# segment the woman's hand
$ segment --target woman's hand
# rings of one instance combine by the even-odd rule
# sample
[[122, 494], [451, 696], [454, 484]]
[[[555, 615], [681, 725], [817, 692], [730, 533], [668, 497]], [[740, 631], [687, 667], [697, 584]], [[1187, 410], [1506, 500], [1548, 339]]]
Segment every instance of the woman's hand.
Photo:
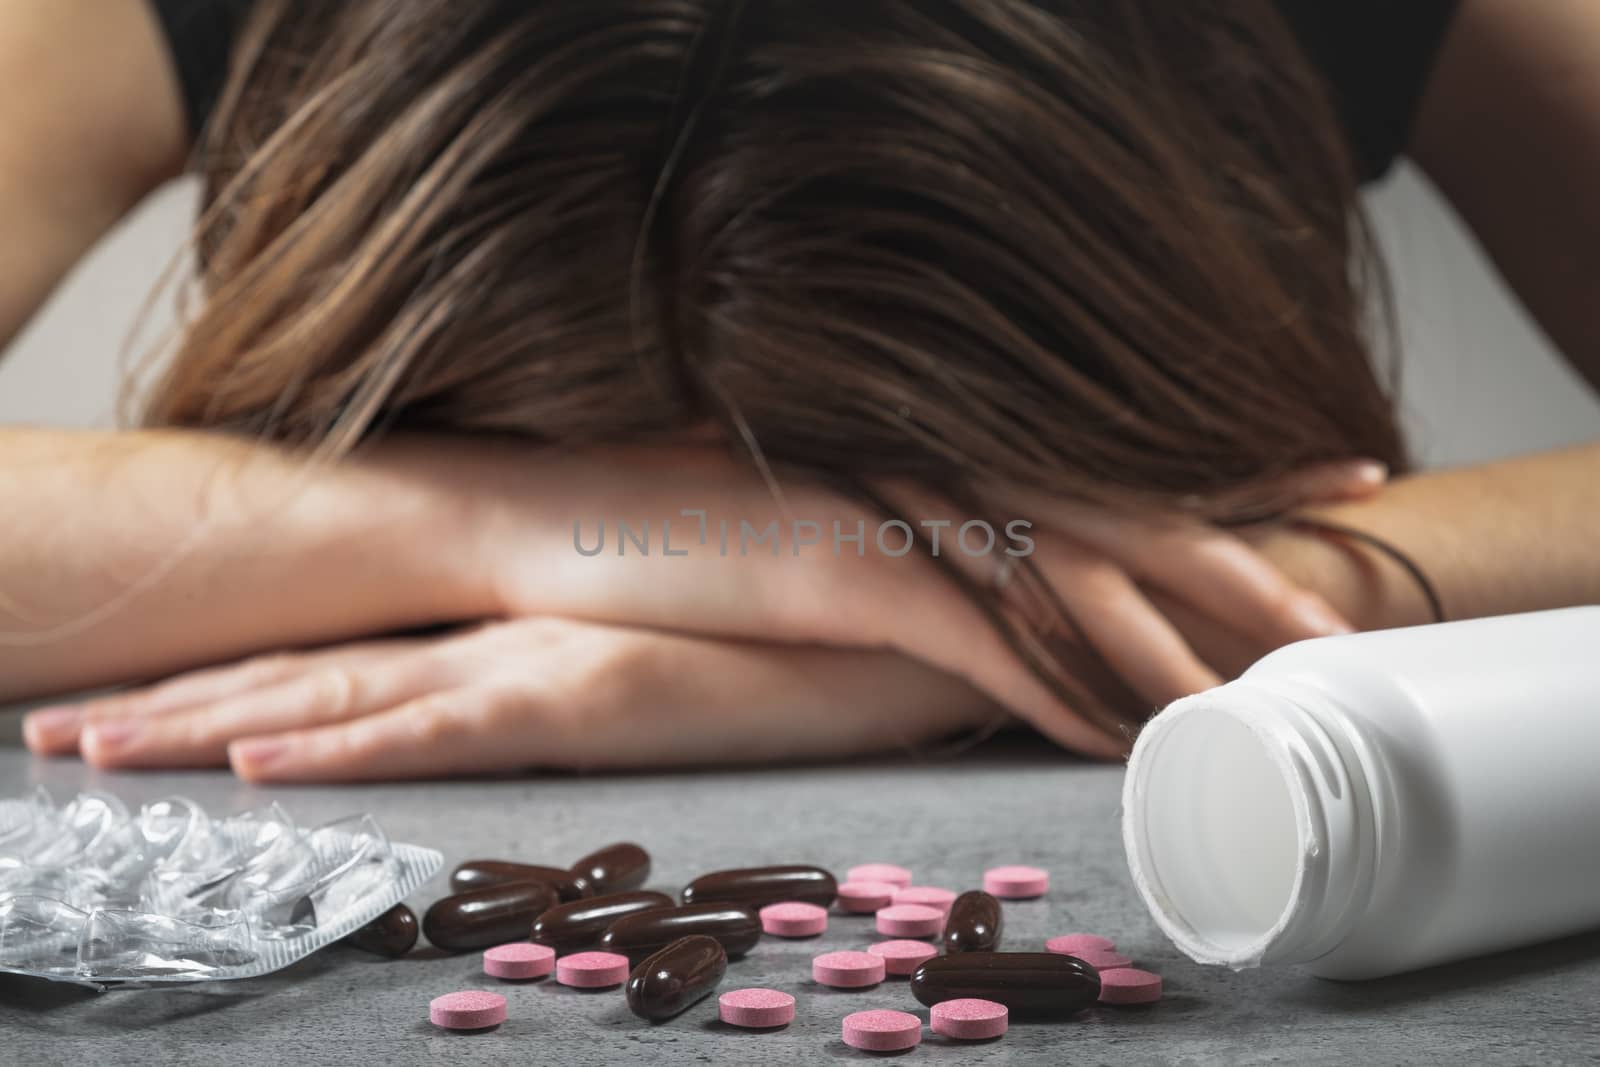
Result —
[[[1250, 527], [1235, 531], [1175, 513], [1132, 519], [1074, 503], [1038, 500], [1033, 506], [1053, 543], [1040, 562], [1091, 642], [1134, 690], [1159, 705], [1219, 683], [1225, 664], [1190, 650], [1194, 638], [1208, 639], [1219, 626], [1256, 649], [1256, 657], [1295, 640], [1347, 632], [1354, 628], [1321, 594], [1296, 583], [1255, 549]], [[1371, 460], [1327, 464], [1306, 470], [1275, 486], [1274, 495], [1299, 508], [1360, 500], [1373, 496], [1387, 481], [1387, 469]], [[1186, 604], [1183, 625], [1157, 602]]]
[[[1350, 631], [1353, 627], [1317, 593], [1299, 586], [1236, 533], [1180, 514], [1116, 515], [1084, 505], [1034, 498], [1015, 500], [1014, 514], [1033, 520], [1034, 562], [1076, 622], [1084, 638], [1152, 714], [1174, 699], [1217, 685], [1229, 674], [1257, 657], [1292, 641]], [[939, 575], [906, 568], [911, 559], [882, 561], [875, 569], [849, 556], [830, 562], [842, 572], [826, 586], [841, 604], [831, 615], [857, 628], [897, 620], [876, 641], [961, 676], [1065, 746], [1096, 757], [1121, 757], [1132, 738], [1095, 727], [1022, 666], [996, 631], [966, 597]], [[1254, 486], [1251, 497], [1265, 495], [1299, 506], [1370, 499], [1386, 483], [1387, 469], [1374, 461], [1348, 461], [1311, 468], [1272, 486]], [[954, 558], [981, 584], [1009, 583], [1003, 556], [963, 558]], [[932, 510], [928, 502], [907, 502], [908, 513]], [[1210, 657], [1212, 648], [1225, 650], [1227, 659]]]
[[[1122, 754], [1127, 742], [1090, 723], [1024, 668], [982, 612], [920, 552], [897, 557], [879, 550], [872, 536], [883, 516], [815, 486], [791, 485], [781, 494], [715, 448], [685, 447], [599, 451], [510, 466], [491, 460], [463, 487], [479, 538], [474, 550], [502, 613], [555, 615], [723, 637], [893, 650], [963, 679], [1073, 750], [1110, 758]], [[1191, 519], [1162, 515], [1132, 519], [1053, 501], [1019, 500], [1013, 517], [1032, 520], [1037, 562], [1098, 652], [1153, 711], [1176, 698], [1218, 683], [1221, 674], [1191, 650], [1193, 635], [1155, 605], [1162, 598], [1186, 603], [1203, 630], [1232, 629], [1263, 653], [1282, 644], [1351, 628], [1318, 596], [1295, 585], [1232, 533]], [[1307, 470], [1276, 489], [1307, 505], [1371, 496], [1386, 480], [1382, 465], [1356, 460]], [[891, 491], [909, 522], [948, 521], [944, 551], [982, 583], [996, 582], [1004, 554], [968, 558], [951, 547], [963, 518], [939, 502]], [[865, 526], [865, 544], [831, 542], [835, 522], [848, 533]], [[622, 522], [649, 547], [649, 555], [619, 536]], [[820, 543], [796, 544], [796, 522]]]
[[[871, 548], [835, 553], [827, 542], [796, 551], [790, 536], [795, 521], [874, 530], [882, 516], [814, 487], [792, 486], [779, 498], [755, 474], [708, 448], [660, 448], [558, 456], [494, 442], [411, 440], [388, 458], [408, 457], [423, 482], [450, 489], [436, 506], [452, 511], [450, 540], [418, 549], [432, 554], [465, 603], [481, 604], [479, 614], [531, 619], [530, 625], [557, 626], [552, 617], [681, 633], [684, 648], [701, 647], [689, 636], [892, 651], [929, 667], [935, 677], [955, 676], [1076, 751], [1113, 758], [1126, 745], [1067, 706], [1024, 667], [980, 610], [932, 563], [916, 553], [896, 558]], [[1034, 519], [1038, 563], [1100, 652], [1152, 708], [1217, 681], [1215, 670], [1188, 650], [1194, 630], [1150, 605], [1175, 595], [1204, 614], [1203, 629], [1239, 627], [1268, 647], [1339, 628], [1339, 623], [1226, 532], [1188, 521], [1114, 519], [1082, 508], [1036, 503], [1017, 515]], [[214, 673], [93, 708], [100, 718], [124, 718], [117, 708], [182, 715], [136, 745], [112, 745], [116, 730], [92, 730], [83, 748], [95, 762], [222, 760], [233, 737], [300, 727], [351, 713], [342, 685], [369, 655], [387, 665], [374, 678], [409, 680], [407, 685], [363, 679], [362, 717], [415, 700], [415, 691], [447, 688], [426, 646], [383, 641], [333, 652], [341, 666], [319, 674], [304, 657], [268, 658], [238, 672]], [[1382, 479], [1353, 468], [1308, 473], [1302, 496], [1331, 500], [1369, 491]], [[29, 718], [28, 737], [39, 751], [72, 751], [79, 740], [73, 710]], [[652, 554], [616, 553], [619, 520], [637, 530], [649, 518]], [[761, 544], [740, 552], [742, 522], [759, 531], [776, 522], [784, 534], [779, 553]], [[810, 752], [778, 724], [771, 726], [770, 757]], [[907, 519], [962, 521], [946, 507], [907, 501]], [[957, 559], [982, 582], [994, 582], [1001, 556]], [[573, 544], [575, 522], [587, 547], [603, 522], [610, 538], [605, 552], [588, 557]], [[698, 520], [684, 511], [705, 511], [709, 528], [705, 544], [698, 543]], [[495, 677], [492, 663], [448, 688]], [[720, 759], [713, 743], [698, 756], [680, 749], [674, 759]], [[730, 552], [721, 553], [719, 522], [732, 522]], [[464, 653], [492, 659], [492, 637]], [[768, 689], [746, 691], [747, 707], [768, 699]], [[671, 520], [674, 555], [666, 555], [663, 520]], [[614, 637], [620, 654], [647, 641]], [[569, 747], [551, 759], [592, 758]], [[253, 695], [244, 710], [231, 697], [247, 690]], [[857, 707], [867, 728], [876, 710]]]
[[[527, 618], [431, 637], [372, 641], [305, 653], [274, 655], [188, 675], [72, 708], [42, 710], [27, 720], [25, 735], [34, 751], [63, 754], [77, 747], [92, 764], [110, 768], [230, 765], [250, 781], [340, 781], [413, 778], [543, 767], [584, 768], [748, 762], [843, 756], [923, 743], [996, 718], [1000, 713], [989, 701], [945, 674], [890, 653], [728, 642], [548, 618]], [[53, 730], [50, 716], [82, 724]]]

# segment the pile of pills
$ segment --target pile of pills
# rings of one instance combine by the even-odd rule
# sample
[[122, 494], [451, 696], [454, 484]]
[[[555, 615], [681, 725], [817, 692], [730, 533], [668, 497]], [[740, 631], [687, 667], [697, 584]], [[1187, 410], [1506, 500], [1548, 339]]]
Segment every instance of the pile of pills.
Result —
[[[551, 977], [562, 985], [591, 990], [623, 988], [628, 1007], [639, 1017], [658, 1022], [676, 1017], [717, 991], [730, 964], [754, 948], [762, 936], [810, 939], [827, 930], [830, 904], [847, 914], [871, 914], [882, 940], [858, 950], [822, 952], [811, 961], [811, 981], [836, 990], [872, 991], [892, 976], [908, 976], [910, 994], [929, 1009], [929, 1029], [948, 1041], [989, 1041], [1005, 1035], [1012, 1015], [1048, 1020], [1069, 1018], [1094, 1005], [1146, 1005], [1161, 999], [1160, 976], [1135, 968], [1110, 938], [1083, 932], [1050, 938], [1040, 951], [1001, 951], [1004, 899], [1034, 899], [1048, 892], [1049, 873], [1035, 867], [1005, 866], [984, 872], [981, 889], [964, 892], [914, 884], [910, 870], [879, 862], [853, 867], [842, 884], [823, 868], [799, 865], [718, 871], [699, 876], [675, 898], [641, 888], [650, 873], [650, 856], [636, 844], [609, 845], [565, 869], [490, 859], [464, 862], [451, 874], [452, 893], [430, 907], [420, 923], [403, 904], [349, 939], [360, 947], [394, 957], [411, 950], [419, 928], [435, 946], [454, 951], [482, 949], [484, 974], [512, 982]], [[845, 1045], [871, 1052], [902, 1051], [922, 1042], [923, 1022], [917, 1015], [885, 1006], [845, 1014], [840, 1031]], [[723, 1024], [760, 1031], [785, 1027], [796, 1018], [796, 998], [780, 989], [746, 988], [720, 993], [716, 1011]], [[432, 1023], [455, 1031], [493, 1028], [507, 1019], [507, 997], [488, 991], [463, 991], [436, 997], [428, 1008]]]

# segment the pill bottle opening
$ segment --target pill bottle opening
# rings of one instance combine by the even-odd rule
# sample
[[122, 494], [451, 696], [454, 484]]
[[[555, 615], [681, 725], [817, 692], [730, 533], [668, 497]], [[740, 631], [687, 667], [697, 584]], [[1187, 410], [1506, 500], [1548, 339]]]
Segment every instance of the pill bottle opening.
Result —
[[1259, 964], [1276, 936], [1288, 924], [1298, 898], [1303, 865], [1296, 799], [1284, 753], [1273, 741], [1221, 706], [1202, 704], [1185, 708], [1154, 733], [1129, 768], [1127, 845], [1136, 883], [1163, 930], [1194, 959], [1240, 967]]

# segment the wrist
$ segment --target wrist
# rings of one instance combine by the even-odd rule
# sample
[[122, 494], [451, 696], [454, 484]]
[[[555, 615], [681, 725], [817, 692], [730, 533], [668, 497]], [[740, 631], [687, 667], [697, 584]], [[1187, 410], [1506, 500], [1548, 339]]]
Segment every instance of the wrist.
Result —
[[330, 508], [343, 512], [348, 528], [357, 534], [339, 551], [368, 557], [394, 587], [395, 610], [422, 623], [492, 617], [503, 613], [503, 604], [494, 583], [494, 568], [485, 531], [485, 502], [468, 490], [468, 449], [445, 439], [396, 437], [349, 461], [344, 477], [326, 488]]
[[[1370, 545], [1339, 533], [1282, 525], [1249, 536], [1259, 551], [1296, 583], [1321, 595], [1330, 605], [1361, 631], [1422, 624], [1437, 621], [1426, 593], [1416, 579], [1399, 562]], [[1427, 574], [1427, 561], [1406, 544], [1402, 532], [1387, 528], [1376, 500], [1305, 510], [1304, 517], [1352, 528], [1377, 537], [1411, 559]]]

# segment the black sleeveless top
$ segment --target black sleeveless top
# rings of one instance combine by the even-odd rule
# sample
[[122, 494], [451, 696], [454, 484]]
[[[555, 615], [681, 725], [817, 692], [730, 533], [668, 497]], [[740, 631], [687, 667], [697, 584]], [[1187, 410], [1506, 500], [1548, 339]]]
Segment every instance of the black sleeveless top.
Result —
[[[1413, 118], [1437, 52], [1459, 0], [1273, 0], [1329, 89], [1364, 180], [1384, 175], [1404, 149]], [[149, 0], [156, 10], [177, 71], [192, 131], [201, 129], [225, 81], [230, 44], [252, 0]]]

